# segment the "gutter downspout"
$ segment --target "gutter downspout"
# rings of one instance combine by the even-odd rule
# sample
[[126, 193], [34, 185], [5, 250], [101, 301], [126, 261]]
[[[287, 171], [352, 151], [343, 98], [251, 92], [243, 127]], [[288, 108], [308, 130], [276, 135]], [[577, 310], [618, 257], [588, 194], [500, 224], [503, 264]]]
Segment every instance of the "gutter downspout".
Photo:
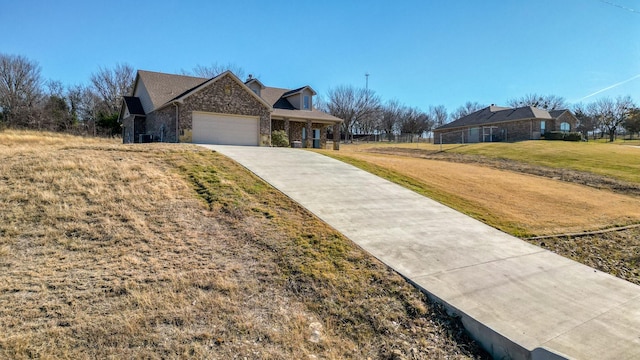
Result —
[[179, 143], [179, 106], [178, 102], [173, 102], [173, 106], [174, 105], [176, 110], [175, 117], [176, 117], [175, 124], [175, 142], [178, 143]]

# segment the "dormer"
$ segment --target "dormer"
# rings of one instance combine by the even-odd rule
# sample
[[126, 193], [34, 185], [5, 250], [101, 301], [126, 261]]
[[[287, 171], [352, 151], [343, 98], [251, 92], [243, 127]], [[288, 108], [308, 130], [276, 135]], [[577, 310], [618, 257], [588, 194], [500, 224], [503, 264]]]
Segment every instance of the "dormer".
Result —
[[299, 110], [306, 110], [310, 111], [313, 110], [313, 97], [317, 93], [309, 86], [306, 86], [290, 91], [282, 95], [282, 97], [287, 99], [291, 103], [293, 107]]
[[252, 74], [249, 74], [249, 75], [246, 81], [245, 80], [245, 85], [251, 89], [256, 95], [261, 96], [261, 90], [265, 89], [265, 86], [256, 78], [254, 78]]

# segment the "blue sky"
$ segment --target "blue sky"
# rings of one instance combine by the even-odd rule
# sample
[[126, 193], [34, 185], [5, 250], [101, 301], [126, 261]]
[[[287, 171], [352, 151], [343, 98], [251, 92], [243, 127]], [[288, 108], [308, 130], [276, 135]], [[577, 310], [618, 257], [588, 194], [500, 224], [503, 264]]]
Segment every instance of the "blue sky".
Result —
[[[559, 95], [571, 102], [589, 102], [605, 96], [629, 95], [640, 104], [640, 0], [554, 0], [348, 1], [107, 1], [68, 1], [0, 0], [0, 52], [25, 56], [40, 63], [43, 78], [62, 81], [66, 85], [87, 83], [91, 73], [101, 67], [113, 67], [117, 63], [128, 63], [137, 69], [174, 73], [201, 65], [234, 63], [258, 77], [267, 86], [293, 88], [309, 84], [321, 95], [339, 85], [365, 86], [365, 73], [369, 73], [369, 87], [377, 92], [383, 100], [397, 99], [406, 104], [427, 110], [430, 105], [445, 105], [450, 112], [467, 101], [503, 105], [511, 98], [533, 93]], [[614, 86], [593, 96], [587, 96]]]

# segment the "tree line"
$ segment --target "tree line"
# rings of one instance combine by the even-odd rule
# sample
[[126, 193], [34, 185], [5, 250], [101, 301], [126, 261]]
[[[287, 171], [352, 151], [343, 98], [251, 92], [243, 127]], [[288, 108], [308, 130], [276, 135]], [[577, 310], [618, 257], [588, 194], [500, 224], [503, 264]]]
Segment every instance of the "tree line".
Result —
[[[133, 67], [127, 64], [117, 64], [112, 68], [100, 67], [90, 75], [88, 85], [81, 84], [66, 86], [59, 81], [43, 79], [38, 63], [23, 56], [0, 53], [0, 130], [5, 127], [66, 132], [85, 135], [102, 136], [119, 135], [121, 130], [118, 120], [122, 98], [131, 91], [135, 75]], [[412, 141], [416, 137], [422, 137], [435, 128], [488, 106], [477, 102], [468, 101], [449, 113], [444, 105], [429, 106], [427, 110], [405, 105], [396, 99], [383, 101], [372, 89], [342, 85], [328, 90], [325, 99], [316, 100], [316, 107], [344, 120], [341, 131], [344, 139], [353, 141], [354, 135], [376, 135], [393, 141], [398, 136], [405, 136]], [[507, 105], [511, 107], [531, 106], [547, 110], [570, 109], [579, 120], [578, 130], [587, 138], [591, 136], [608, 136], [612, 142], [622, 129], [633, 135], [640, 133], [640, 110], [628, 95], [614, 99], [602, 98], [590, 103], [569, 105], [564, 98], [554, 95], [527, 94], [521, 97], [508, 100]], [[244, 77], [245, 71], [235, 64], [222, 65], [214, 63], [209, 66], [198, 65], [190, 71], [181, 70], [183, 74], [210, 78], [230, 69], [238, 76]]]
[[134, 68], [127, 64], [118, 64], [113, 68], [98, 68], [90, 77], [88, 86], [83, 84], [64, 86], [60, 81], [43, 79], [38, 63], [20, 55], [0, 54], [0, 128], [8, 127], [22, 129], [31, 129], [64, 132], [87, 135], [115, 135], [120, 133], [120, 127], [117, 121], [122, 97], [131, 90], [135, 74]]
[[[43, 77], [38, 63], [23, 56], [0, 53], [0, 131], [4, 128], [27, 129], [70, 133], [93, 136], [116, 136], [121, 134], [121, 126], [118, 121], [122, 98], [131, 92], [135, 78], [135, 70], [129, 63], [117, 64], [112, 68], [100, 67], [90, 75], [88, 85], [81, 84], [64, 86], [60, 81], [47, 80]], [[241, 68], [233, 64], [222, 65], [215, 63], [209, 66], [198, 65], [190, 71], [182, 70], [182, 74], [209, 78], [227, 70], [231, 70], [243, 77], [244, 72]]]
[[[320, 107], [327, 112], [344, 120], [342, 131], [346, 140], [353, 140], [354, 134], [379, 134], [388, 140], [398, 136], [409, 135], [421, 137], [427, 134], [433, 129], [477, 111], [488, 106], [480, 103], [468, 101], [449, 113], [444, 105], [430, 106], [427, 111], [407, 106], [394, 99], [383, 102], [373, 90], [344, 85], [328, 90], [327, 100], [320, 102]], [[607, 136], [613, 142], [620, 131], [624, 130], [632, 136], [640, 133], [640, 109], [632, 100], [630, 96], [621, 96], [614, 99], [606, 97], [587, 104], [580, 103], [571, 105], [562, 97], [555, 95], [542, 95], [533, 93], [507, 100], [507, 105], [514, 108], [530, 106], [545, 110], [571, 110], [578, 120], [578, 127], [574, 131], [581, 132], [584, 139]]]

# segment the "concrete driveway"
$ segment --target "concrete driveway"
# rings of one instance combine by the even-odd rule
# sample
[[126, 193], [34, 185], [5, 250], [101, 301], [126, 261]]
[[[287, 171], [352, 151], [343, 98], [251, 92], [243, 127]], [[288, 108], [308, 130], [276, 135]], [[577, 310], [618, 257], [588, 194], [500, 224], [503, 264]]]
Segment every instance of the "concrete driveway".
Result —
[[640, 287], [552, 253], [504, 233], [418, 194], [354, 167], [316, 153], [298, 149], [202, 145], [230, 157], [303, 206], [373, 255], [397, 271], [460, 317], [468, 331], [497, 359], [640, 359]]

